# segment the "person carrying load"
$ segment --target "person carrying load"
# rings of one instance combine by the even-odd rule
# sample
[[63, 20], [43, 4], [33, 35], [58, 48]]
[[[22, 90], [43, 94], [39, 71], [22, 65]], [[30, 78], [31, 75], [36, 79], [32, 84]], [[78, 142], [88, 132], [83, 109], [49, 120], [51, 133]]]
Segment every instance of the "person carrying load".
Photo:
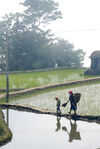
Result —
[[69, 111], [70, 115], [72, 110], [74, 111], [74, 114], [76, 114], [77, 106], [76, 102], [74, 100], [74, 96], [72, 91], [71, 90], [67, 93], [69, 93], [69, 100], [67, 101], [70, 101], [70, 113]]
[[69, 100], [65, 103], [61, 105], [64, 107], [66, 107], [67, 103], [70, 102], [70, 113], [69, 111], [70, 115], [72, 110], [74, 111], [74, 114], [76, 114], [77, 106], [78, 101], [79, 102], [81, 95], [80, 93], [75, 93], [74, 95], [72, 90], [71, 90], [67, 93], [69, 93]]

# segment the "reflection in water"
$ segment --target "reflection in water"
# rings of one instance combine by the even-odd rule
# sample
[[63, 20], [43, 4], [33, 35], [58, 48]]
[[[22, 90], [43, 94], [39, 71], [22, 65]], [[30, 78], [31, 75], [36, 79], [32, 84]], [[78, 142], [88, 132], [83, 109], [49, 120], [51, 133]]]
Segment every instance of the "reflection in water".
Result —
[[[62, 130], [67, 132], [69, 137], [69, 142], [73, 142], [73, 140], [81, 140], [80, 132], [78, 131], [77, 130], [77, 124], [75, 120], [73, 124], [70, 118], [69, 122], [70, 120], [70, 127], [71, 127], [69, 132], [66, 127], [67, 126], [62, 126]], [[57, 127], [55, 131], [56, 131], [56, 132], [60, 130], [61, 126], [61, 125], [60, 121], [61, 117], [57, 117], [57, 121], [56, 125]]]
[[72, 142], [74, 140], [81, 140], [80, 132], [78, 131], [77, 130], [77, 125], [75, 120], [73, 124], [70, 118], [70, 128], [71, 126], [70, 133], [64, 125], [62, 128], [62, 130], [66, 131], [68, 133], [69, 137], [69, 142]]
[[[10, 143], [9, 143], [4, 146], [2, 146], [2, 149], [21, 149], [19, 148], [30, 149], [55, 149], [53, 148], [60, 149], [61, 147], [64, 149], [90, 149], [99, 149], [100, 147], [100, 140], [99, 142], [100, 134], [100, 125], [99, 125], [95, 123], [91, 123], [79, 121], [74, 122], [73, 120], [69, 120], [62, 117], [57, 117], [43, 114], [39, 114], [27, 112], [21, 112], [9, 109], [9, 110], [4, 111], [5, 116], [6, 120], [7, 118], [8, 124], [13, 134], [13, 137]], [[71, 144], [68, 140], [71, 140], [72, 142]], [[80, 138], [80, 133], [81, 132], [81, 136]], [[78, 130], [80, 130], [80, 131], [79, 133]], [[7, 112], [7, 116], [6, 114]]]
[[6, 109], [6, 122], [9, 129], [9, 109]]
[[61, 117], [57, 117], [57, 121], [56, 125], [57, 125], [56, 131], [59, 131], [61, 127], [60, 121]]

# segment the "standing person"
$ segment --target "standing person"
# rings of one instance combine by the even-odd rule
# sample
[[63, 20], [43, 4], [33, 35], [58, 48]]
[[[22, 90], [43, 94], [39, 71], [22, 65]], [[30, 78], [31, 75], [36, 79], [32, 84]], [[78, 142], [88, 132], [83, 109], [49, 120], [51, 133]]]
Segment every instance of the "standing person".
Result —
[[76, 114], [77, 106], [76, 102], [74, 100], [73, 91], [70, 90], [68, 93], [69, 93], [69, 100], [67, 101], [70, 101], [70, 112], [69, 112], [70, 114], [73, 109], [74, 113], [75, 114]]
[[60, 104], [61, 106], [60, 99], [57, 97], [55, 97], [55, 98], [57, 102], [56, 107], [57, 105], [57, 114], [60, 113], [61, 115]]

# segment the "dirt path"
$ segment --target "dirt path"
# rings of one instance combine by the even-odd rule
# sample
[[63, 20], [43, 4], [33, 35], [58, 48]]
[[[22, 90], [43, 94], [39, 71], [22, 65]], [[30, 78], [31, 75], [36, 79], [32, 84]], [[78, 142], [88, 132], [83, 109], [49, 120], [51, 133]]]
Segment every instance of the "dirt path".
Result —
[[76, 115], [72, 114], [74, 115], [65, 114], [57, 115], [56, 112], [52, 112], [54, 111], [40, 109], [36, 107], [23, 105], [15, 104], [0, 104], [0, 107], [3, 109], [12, 109], [20, 111], [33, 112], [39, 114], [46, 114], [58, 116], [67, 118], [68, 119], [72, 119], [76, 121], [78, 120], [90, 122], [95, 122], [100, 124], [100, 116], [94, 116], [80, 115]]
[[[55, 88], [59, 86], [66, 86], [66, 87], [70, 85], [81, 84], [90, 82], [99, 81], [100, 81], [100, 77], [93, 77], [95, 78], [90, 78], [81, 80], [71, 81], [68, 82], [55, 84], [42, 86], [33, 88], [26, 89], [14, 92], [10, 93], [9, 94], [10, 97], [12, 97], [26, 94], [27, 93], [34, 93], [34, 92], [43, 90], [51, 88]], [[6, 94], [2, 94], [1, 96], [0, 94], [0, 99], [3, 98], [7, 97], [6, 96]]]

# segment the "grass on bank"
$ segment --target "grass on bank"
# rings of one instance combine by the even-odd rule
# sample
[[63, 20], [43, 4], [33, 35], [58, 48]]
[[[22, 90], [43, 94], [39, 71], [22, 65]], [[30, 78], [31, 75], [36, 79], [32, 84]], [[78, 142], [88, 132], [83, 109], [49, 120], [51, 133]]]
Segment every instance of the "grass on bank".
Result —
[[0, 108], [0, 146], [1, 146], [11, 140], [12, 136], [12, 134], [10, 130], [5, 122], [2, 111], [1, 110]]
[[[21, 73], [17, 73], [9, 74], [9, 88], [12, 89], [23, 89], [36, 87], [41, 86], [53, 84], [58, 83], [62, 83], [75, 80], [79, 80], [91, 77], [94, 77], [92, 76], [84, 76], [84, 71], [87, 69], [60, 69], [58, 70], [53, 70], [38, 72], [33, 72]], [[5, 89], [6, 87], [6, 75], [4, 74], [0, 74], [0, 89]]]

